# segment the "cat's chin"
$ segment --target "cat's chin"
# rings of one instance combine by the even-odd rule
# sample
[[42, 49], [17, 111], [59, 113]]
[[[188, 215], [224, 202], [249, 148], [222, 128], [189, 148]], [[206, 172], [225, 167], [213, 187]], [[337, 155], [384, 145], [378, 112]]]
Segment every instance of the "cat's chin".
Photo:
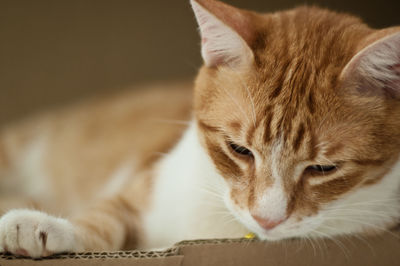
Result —
[[[253, 232], [257, 235], [259, 239], [267, 241], [277, 241], [287, 239], [300, 238], [310, 236], [314, 233], [312, 228], [305, 228], [300, 226], [295, 229], [285, 229], [285, 226], [282, 227], [278, 227], [274, 229], [268, 231], [260, 229], [258, 230], [253, 230]], [[288, 227], [292, 227], [294, 226], [290, 226]]]
[[297, 238], [304, 236], [304, 234], [288, 234], [280, 233], [269, 232], [265, 233], [257, 233], [258, 238], [262, 240], [269, 241], [278, 241], [286, 239]]
[[[279, 241], [287, 238], [283, 237], [277, 236], [272, 236], [264, 234], [259, 234], [257, 235], [260, 240], [267, 241]], [[286, 237], [289, 238], [291, 237]]]

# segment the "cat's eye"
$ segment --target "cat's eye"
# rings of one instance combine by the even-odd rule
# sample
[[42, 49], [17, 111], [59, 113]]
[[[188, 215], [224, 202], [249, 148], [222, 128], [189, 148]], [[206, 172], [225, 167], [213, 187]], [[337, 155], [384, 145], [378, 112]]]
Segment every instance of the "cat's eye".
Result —
[[240, 146], [236, 144], [231, 142], [230, 144], [229, 142], [229, 147], [237, 154], [241, 155], [242, 156], [253, 157], [253, 153], [248, 149], [246, 147]]
[[311, 171], [315, 173], [319, 173], [323, 174], [326, 173], [330, 173], [336, 170], [337, 168], [337, 166], [335, 165], [311, 165], [306, 168], [306, 171]]

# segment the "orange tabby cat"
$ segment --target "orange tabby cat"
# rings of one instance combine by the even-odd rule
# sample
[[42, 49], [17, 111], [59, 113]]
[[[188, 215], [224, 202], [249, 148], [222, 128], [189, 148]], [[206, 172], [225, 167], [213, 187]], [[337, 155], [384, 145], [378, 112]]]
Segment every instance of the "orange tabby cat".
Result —
[[[35, 257], [66, 251], [113, 250], [124, 248], [151, 248], [164, 247], [182, 239], [228, 237], [240, 237], [251, 230], [263, 239], [273, 240], [291, 237], [314, 237], [363, 232], [378, 232], [394, 225], [400, 217], [399, 199], [400, 171], [400, 28], [373, 30], [356, 18], [313, 7], [306, 7], [270, 14], [262, 14], [238, 9], [214, 0], [191, 0], [202, 38], [202, 54], [205, 64], [200, 70], [194, 88], [194, 116], [190, 110], [190, 84], [175, 85], [171, 88], [149, 89], [112, 98], [88, 102], [54, 113], [50, 113], [4, 129], [0, 141], [1, 209], [4, 213], [0, 220], [0, 247], [12, 253]], [[191, 119], [187, 126], [167, 122]]]

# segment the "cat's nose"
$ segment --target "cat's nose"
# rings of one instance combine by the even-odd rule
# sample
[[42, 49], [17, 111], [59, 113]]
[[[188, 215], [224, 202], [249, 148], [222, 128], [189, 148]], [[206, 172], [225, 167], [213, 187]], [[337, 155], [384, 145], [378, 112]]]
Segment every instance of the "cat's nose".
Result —
[[257, 222], [260, 226], [267, 230], [270, 230], [274, 228], [278, 225], [282, 223], [282, 222], [286, 220], [284, 218], [282, 219], [275, 220], [266, 218], [262, 218], [256, 215], [252, 215], [252, 216]]

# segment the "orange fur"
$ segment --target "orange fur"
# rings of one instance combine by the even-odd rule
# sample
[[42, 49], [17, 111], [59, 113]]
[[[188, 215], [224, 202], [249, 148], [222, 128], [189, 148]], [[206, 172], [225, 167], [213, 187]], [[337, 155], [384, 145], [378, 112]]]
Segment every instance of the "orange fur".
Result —
[[[146, 207], [146, 196], [149, 192], [151, 176], [148, 172], [156, 160], [170, 149], [186, 127], [179, 122], [190, 119], [191, 92], [189, 84], [173, 84], [168, 86], [155, 86], [135, 92], [129, 92], [116, 96], [91, 100], [54, 113], [48, 113], [37, 118], [9, 126], [3, 130], [4, 134], [2, 141], [4, 147], [1, 151], [7, 156], [11, 173], [3, 177], [5, 182], [12, 178], [19, 184], [19, 179], [32, 178], [24, 176], [16, 168], [21, 158], [32, 143], [40, 141], [44, 138], [45, 148], [41, 167], [48, 186], [39, 196], [26, 198], [37, 202], [35, 208], [59, 215], [70, 217], [90, 235], [86, 237], [84, 246], [89, 250], [116, 249], [134, 245], [139, 237], [137, 227], [137, 212]], [[133, 168], [127, 183], [132, 185], [124, 189], [109, 199], [102, 195], [105, 186], [114, 173], [123, 163], [130, 164]], [[14, 207], [33, 207], [21, 201], [18, 205], [7, 203], [3, 211]]]
[[[373, 30], [354, 17], [313, 7], [300, 7], [292, 10], [270, 14], [261, 14], [241, 10], [210, 0], [197, 1], [240, 35], [254, 54], [254, 63], [247, 68], [233, 69], [226, 65], [201, 68], [195, 83], [194, 96], [194, 113], [202, 142], [221, 175], [236, 186], [231, 190], [231, 198], [242, 209], [257, 208], [257, 199], [272, 183], [272, 171], [268, 166], [275, 142], [281, 141], [283, 146], [279, 159], [279, 167], [289, 201], [287, 213], [299, 219], [318, 212], [322, 205], [336, 199], [358, 187], [376, 183], [397, 160], [400, 150], [400, 106], [393, 100], [361, 95], [350, 88], [340, 73], [358, 51], [375, 41], [400, 29]], [[26, 199], [35, 201], [35, 207], [57, 215], [68, 216], [79, 230], [84, 250], [134, 248], [141, 239], [141, 213], [148, 205], [148, 199], [152, 186], [152, 170], [161, 153], [168, 152], [179, 138], [185, 127], [167, 121], [188, 120], [191, 115], [191, 93], [188, 84], [123, 94], [119, 96], [86, 102], [5, 128], [0, 143], [1, 182], [11, 179], [17, 183], [28, 178], [18, 168], [20, 160], [33, 144], [43, 142], [43, 159], [40, 166], [47, 186], [40, 196], [30, 194]], [[331, 164], [346, 165], [343, 175], [318, 185], [312, 186], [306, 181], [317, 177], [306, 170], [298, 180], [293, 178], [295, 165], [305, 161], [311, 164]], [[133, 167], [128, 182], [114, 194], [105, 198], [102, 192], [113, 173], [124, 163]], [[231, 142], [246, 146], [259, 154], [263, 163], [256, 167], [254, 159], [241, 157], [228, 147]], [[325, 158], [319, 156], [325, 142]]]
[[[197, 78], [195, 90], [195, 112], [202, 134], [205, 145], [220, 172], [230, 181], [234, 175], [237, 183], [246, 179], [250, 181], [246, 189], [234, 190], [231, 197], [244, 209], [253, 207], [255, 197], [260, 197], [271, 184], [271, 170], [267, 168], [254, 171], [254, 160], [247, 161], [247, 166], [241, 167], [242, 159], [232, 156], [226, 143], [232, 141], [258, 152], [264, 163], [269, 161], [272, 142], [282, 138], [284, 146], [280, 167], [285, 189], [290, 197], [288, 215], [302, 216], [317, 212], [324, 203], [334, 200], [364, 184], [371, 184], [379, 180], [396, 161], [400, 151], [400, 124], [399, 120], [400, 106], [392, 101], [355, 94], [340, 76], [345, 66], [356, 53], [376, 40], [400, 31], [398, 27], [379, 31], [373, 30], [354, 17], [312, 7], [302, 7], [289, 11], [262, 15], [254, 13], [242, 12], [251, 22], [241, 27], [251, 28], [253, 36], [249, 37], [245, 28], [240, 30], [248, 35], [243, 37], [254, 53], [254, 64], [241, 72], [224, 66], [216, 68], [202, 68]], [[293, 180], [294, 166], [300, 161], [307, 161], [312, 164], [346, 163], [349, 167], [342, 176], [316, 187], [309, 187], [304, 180], [311, 177], [306, 171], [300, 181]], [[211, 5], [211, 1], [204, 1], [204, 7], [210, 10], [220, 19], [231, 26], [231, 21], [219, 13], [220, 9]], [[329, 144], [325, 153], [329, 161], [316, 158], [320, 145], [325, 142]], [[240, 123], [240, 131], [233, 127]]]

